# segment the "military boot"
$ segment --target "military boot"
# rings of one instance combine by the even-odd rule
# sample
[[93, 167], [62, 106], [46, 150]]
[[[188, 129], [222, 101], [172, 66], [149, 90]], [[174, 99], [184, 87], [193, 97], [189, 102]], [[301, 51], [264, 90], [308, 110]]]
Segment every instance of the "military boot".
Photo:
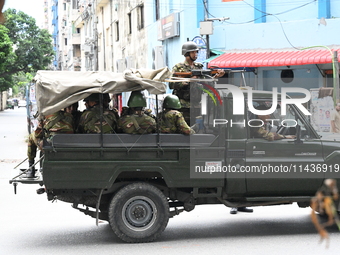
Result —
[[36, 171], [34, 166], [32, 165], [34, 165], [34, 161], [29, 161], [29, 168], [30, 168], [26, 173], [26, 178], [35, 178], [35, 173]]

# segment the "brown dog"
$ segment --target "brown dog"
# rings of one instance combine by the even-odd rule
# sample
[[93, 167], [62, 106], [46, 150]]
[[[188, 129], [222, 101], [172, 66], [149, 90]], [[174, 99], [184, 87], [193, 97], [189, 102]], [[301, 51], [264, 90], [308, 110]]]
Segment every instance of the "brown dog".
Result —
[[[335, 179], [326, 179], [322, 187], [320, 187], [316, 193], [315, 197], [312, 198], [311, 203], [312, 212], [311, 215], [312, 221], [320, 235], [320, 242], [325, 239], [326, 241], [326, 248], [329, 244], [329, 237], [328, 233], [325, 228], [326, 227], [333, 225], [335, 222], [340, 230], [340, 221], [337, 214], [337, 210], [333, 201], [337, 201], [339, 197], [336, 181]], [[320, 224], [316, 212], [327, 215], [328, 219], [327, 223]]]

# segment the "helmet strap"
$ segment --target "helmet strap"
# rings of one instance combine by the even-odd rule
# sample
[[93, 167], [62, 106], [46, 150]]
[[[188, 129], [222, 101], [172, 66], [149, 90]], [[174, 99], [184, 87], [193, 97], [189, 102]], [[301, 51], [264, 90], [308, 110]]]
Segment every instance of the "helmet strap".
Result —
[[192, 63], [196, 60], [192, 59], [192, 58], [190, 54], [189, 53], [186, 57], [186, 58], [190, 65], [192, 65]]

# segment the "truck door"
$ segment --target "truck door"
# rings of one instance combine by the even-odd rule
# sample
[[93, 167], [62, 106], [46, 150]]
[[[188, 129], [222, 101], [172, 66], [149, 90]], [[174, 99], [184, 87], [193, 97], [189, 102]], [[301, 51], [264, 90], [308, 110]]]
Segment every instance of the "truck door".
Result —
[[[321, 142], [318, 136], [307, 120], [298, 109], [293, 106], [287, 105], [287, 115], [282, 117], [276, 116], [271, 116], [277, 121], [271, 121], [272, 124], [277, 124], [276, 128], [276, 132], [284, 136], [295, 135], [301, 135], [301, 139], [285, 139], [287, 138], [271, 141], [258, 137], [254, 136], [250, 129], [246, 145], [246, 180], [247, 194], [253, 196], [261, 195], [272, 196], [294, 196], [313, 195], [321, 185], [324, 178], [325, 174], [322, 170], [322, 165], [324, 162]], [[265, 102], [256, 102], [260, 104]]]

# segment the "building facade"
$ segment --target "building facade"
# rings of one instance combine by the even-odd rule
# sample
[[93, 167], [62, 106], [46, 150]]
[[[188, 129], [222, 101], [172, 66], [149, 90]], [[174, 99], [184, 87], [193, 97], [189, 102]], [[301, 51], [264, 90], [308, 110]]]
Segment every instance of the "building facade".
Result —
[[[284, 51], [298, 52], [302, 49], [322, 46], [331, 49], [340, 49], [340, 33], [336, 32], [340, 24], [340, 2], [336, 0], [302, 0], [298, 1], [288, 0], [254, 0], [250, 1], [224, 0], [137, 0], [130, 1], [115, 0], [46, 0], [51, 2], [52, 28], [56, 57], [54, 64], [54, 70], [105, 70], [122, 73], [126, 68], [159, 68], [165, 66], [171, 68], [185, 58], [181, 55], [181, 45], [189, 40], [194, 40], [201, 46], [200, 61], [213, 62], [212, 58], [214, 54], [242, 52], [266, 52], [279, 53]], [[228, 75], [228, 82], [240, 85], [252, 86], [256, 89], [270, 90], [275, 86], [301, 86], [308, 89], [333, 86], [332, 63], [321, 63], [312, 61], [307, 64], [286, 65], [284, 61], [281, 65], [254, 66], [245, 64], [237, 67], [247, 72]], [[280, 76], [293, 73], [295, 80], [282, 80]], [[230, 69], [226, 60], [220, 67]]]

